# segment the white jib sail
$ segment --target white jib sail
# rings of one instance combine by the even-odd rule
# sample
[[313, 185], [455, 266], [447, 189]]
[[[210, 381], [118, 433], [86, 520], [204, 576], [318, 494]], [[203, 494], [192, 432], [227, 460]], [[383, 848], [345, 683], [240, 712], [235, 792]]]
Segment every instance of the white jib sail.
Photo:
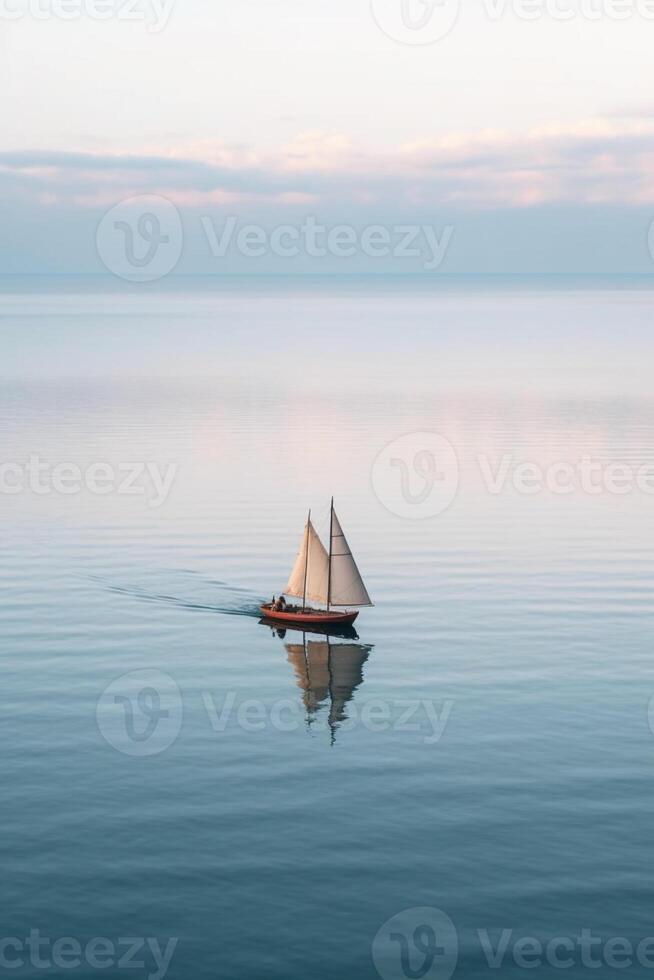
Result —
[[373, 605], [362, 579], [359, 571], [335, 512], [332, 512], [332, 533], [331, 548], [332, 554], [331, 573], [330, 604], [334, 606], [346, 607], [353, 606], [369, 606]]
[[306, 572], [306, 598], [318, 603], [326, 603], [327, 599], [329, 564], [329, 557], [312, 524], [309, 520], [305, 527], [298, 554], [287, 585], [283, 591], [285, 595], [301, 598], [305, 595], [305, 570]]

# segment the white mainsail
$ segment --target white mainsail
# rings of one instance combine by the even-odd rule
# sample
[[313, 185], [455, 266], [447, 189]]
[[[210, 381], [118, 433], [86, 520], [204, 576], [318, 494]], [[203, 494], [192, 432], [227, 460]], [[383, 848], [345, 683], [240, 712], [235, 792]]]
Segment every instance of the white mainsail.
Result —
[[282, 594], [304, 598], [320, 603], [338, 607], [373, 606], [332, 504], [330, 524], [331, 528], [331, 548], [328, 554], [309, 518], [305, 527], [298, 554], [288, 582]]
[[[329, 557], [309, 518], [305, 527], [298, 554], [287, 585], [282, 594], [301, 598], [305, 597], [315, 602], [326, 603], [327, 597], [329, 570]], [[305, 590], [305, 576], [306, 578], [306, 593]]]
[[329, 604], [337, 607], [368, 606], [373, 605], [365, 586], [340, 524], [332, 505], [331, 522], [331, 569], [329, 595]]

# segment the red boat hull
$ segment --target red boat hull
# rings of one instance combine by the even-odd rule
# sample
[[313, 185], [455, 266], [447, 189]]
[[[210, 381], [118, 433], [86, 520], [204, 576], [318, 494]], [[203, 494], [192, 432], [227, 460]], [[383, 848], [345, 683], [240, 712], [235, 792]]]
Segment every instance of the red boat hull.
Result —
[[273, 611], [271, 604], [265, 604], [260, 607], [261, 613], [266, 619], [300, 625], [352, 625], [358, 616], [358, 611], [352, 612], [338, 612], [318, 610], [306, 610], [302, 612]]

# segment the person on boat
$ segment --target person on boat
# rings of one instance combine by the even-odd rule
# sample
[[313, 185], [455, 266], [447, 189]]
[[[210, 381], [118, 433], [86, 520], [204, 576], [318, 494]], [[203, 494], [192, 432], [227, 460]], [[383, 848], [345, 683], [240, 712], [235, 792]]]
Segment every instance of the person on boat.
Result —
[[286, 604], [284, 597], [280, 596], [276, 601], [273, 606], [274, 610], [279, 612], [285, 610]]

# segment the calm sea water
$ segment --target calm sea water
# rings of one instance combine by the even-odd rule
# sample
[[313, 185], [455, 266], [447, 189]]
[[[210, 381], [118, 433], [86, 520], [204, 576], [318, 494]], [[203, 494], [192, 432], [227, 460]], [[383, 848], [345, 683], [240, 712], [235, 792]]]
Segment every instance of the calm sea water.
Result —
[[[438, 289], [407, 281], [202, 282], [127, 288], [108, 282], [4, 280], [0, 297], [0, 456], [5, 493], [0, 494], [2, 682], [2, 935], [24, 942], [32, 929], [48, 939], [39, 955], [52, 963], [54, 941], [69, 936], [82, 948], [81, 964], [43, 969], [19, 946], [3, 948], [13, 976], [160, 976], [150, 944], [136, 954], [137, 969], [118, 966], [128, 937], [176, 943], [165, 974], [174, 980], [222, 977], [294, 980], [557, 976], [568, 961], [567, 976], [650, 976], [654, 959], [638, 942], [654, 935], [654, 741], [647, 712], [654, 689], [654, 480], [654, 411], [650, 291], [641, 284], [450, 282]], [[258, 622], [257, 603], [283, 587], [309, 505], [319, 532], [325, 534], [331, 494], [376, 606], [358, 617], [356, 638], [280, 635]], [[74, 492], [75, 477], [102, 463], [104, 480]], [[142, 469], [145, 463], [175, 477], [162, 491]], [[565, 941], [541, 956], [524, 939]], [[103, 938], [101, 968], [89, 961], [89, 941]], [[446, 440], [455, 457], [431, 453], [433, 436]], [[577, 469], [585, 458], [595, 467], [590, 490]], [[78, 467], [59, 474], [70, 493], [54, 486], [53, 466]], [[590, 954], [579, 939], [585, 929], [595, 938]]]

